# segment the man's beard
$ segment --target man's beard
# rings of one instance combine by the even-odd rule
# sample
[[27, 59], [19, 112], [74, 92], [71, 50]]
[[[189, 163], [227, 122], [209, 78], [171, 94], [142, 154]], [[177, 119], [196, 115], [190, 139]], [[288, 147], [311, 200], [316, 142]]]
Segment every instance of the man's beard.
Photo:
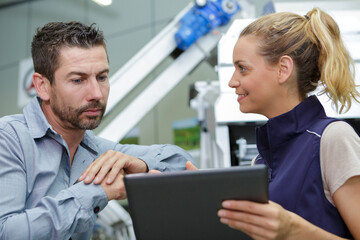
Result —
[[[106, 107], [106, 105], [99, 102], [100, 101], [95, 101], [89, 104], [78, 109], [76, 109], [70, 106], [61, 107], [56, 98], [55, 101], [52, 102], [51, 107], [54, 113], [64, 122], [70, 123], [72, 127], [72, 128], [79, 129], [87, 130], [88, 129], [95, 129], [100, 123], [104, 114]], [[81, 114], [87, 110], [92, 108], [96, 108], [101, 109], [101, 114], [97, 116], [87, 116], [81, 117]]]

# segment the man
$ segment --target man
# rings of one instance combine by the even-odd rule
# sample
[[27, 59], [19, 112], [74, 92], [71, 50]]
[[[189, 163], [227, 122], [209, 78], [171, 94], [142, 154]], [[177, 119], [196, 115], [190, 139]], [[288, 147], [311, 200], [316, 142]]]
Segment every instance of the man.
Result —
[[[96, 214], [107, 205], [108, 200], [126, 198], [122, 178], [125, 173], [147, 172], [152, 169], [163, 171], [185, 169], [185, 162], [192, 159], [186, 152], [175, 146], [165, 145], [142, 146], [117, 144], [95, 136], [90, 130], [98, 126], [104, 113], [109, 91], [109, 69], [107, 52], [102, 32], [93, 25], [87, 26], [77, 22], [57, 22], [47, 24], [36, 32], [32, 44], [32, 54], [34, 65], [33, 83], [38, 94], [24, 109], [24, 113], [20, 115], [7, 116], [0, 119], [0, 239], [89, 239], [96, 219]], [[81, 175], [93, 161], [94, 162], [85, 173]], [[97, 178], [91, 183], [97, 173]]]

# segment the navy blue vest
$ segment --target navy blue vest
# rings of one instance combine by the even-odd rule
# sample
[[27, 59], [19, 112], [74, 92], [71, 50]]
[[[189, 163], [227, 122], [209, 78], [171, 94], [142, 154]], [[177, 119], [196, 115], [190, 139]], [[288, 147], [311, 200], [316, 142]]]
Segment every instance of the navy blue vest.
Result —
[[312, 223], [327, 231], [342, 237], [351, 238], [351, 235], [348, 229], [337, 210], [326, 198], [322, 182], [320, 163], [320, 142], [322, 133], [328, 124], [338, 120], [336, 119], [327, 117], [321, 104], [315, 96], [311, 96], [297, 106], [289, 112], [271, 119], [263, 126], [256, 128], [256, 137], [259, 154], [256, 160], [256, 164], [266, 164], [269, 169], [269, 195], [271, 200], [279, 204], [286, 209], [295, 213]]

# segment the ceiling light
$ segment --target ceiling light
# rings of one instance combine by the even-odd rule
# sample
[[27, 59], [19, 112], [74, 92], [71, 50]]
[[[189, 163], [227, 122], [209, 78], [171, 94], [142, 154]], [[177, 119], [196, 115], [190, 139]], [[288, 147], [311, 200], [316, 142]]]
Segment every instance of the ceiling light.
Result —
[[112, 4], [112, 0], [93, 0], [94, 2], [102, 6], [108, 6]]

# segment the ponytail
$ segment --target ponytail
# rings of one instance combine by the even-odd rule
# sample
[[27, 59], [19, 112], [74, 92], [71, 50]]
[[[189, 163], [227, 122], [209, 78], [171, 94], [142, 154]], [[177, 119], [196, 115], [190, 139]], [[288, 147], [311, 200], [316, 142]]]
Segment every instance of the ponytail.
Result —
[[343, 44], [338, 26], [334, 20], [329, 15], [317, 8], [313, 8], [306, 16], [286, 12], [270, 14], [258, 19], [245, 28], [239, 36], [254, 35], [259, 38], [259, 52], [269, 64], [276, 64], [279, 60], [281, 56], [287, 55], [292, 58], [297, 67], [297, 71], [296, 75], [299, 94], [301, 98], [305, 99], [308, 94], [316, 89], [319, 84], [323, 86], [322, 94], [327, 94], [334, 104], [336, 108], [340, 113], [348, 111], [351, 107], [352, 99], [359, 102], [360, 94], [356, 89], [355, 80], [355, 69], [353, 61]]
[[357, 98], [360, 97], [359, 93], [356, 89], [355, 80], [355, 69], [354, 62], [350, 56], [343, 43], [338, 26], [334, 20], [326, 13], [317, 8], [315, 8], [306, 15], [310, 18], [308, 32], [310, 36], [312, 31], [317, 39], [317, 43], [320, 53], [318, 64], [321, 74], [320, 82], [324, 87], [323, 93], [326, 93], [333, 102], [337, 110], [338, 110], [340, 102], [340, 114], [344, 109], [346, 113], [351, 108], [351, 100], [354, 99], [359, 102]]

